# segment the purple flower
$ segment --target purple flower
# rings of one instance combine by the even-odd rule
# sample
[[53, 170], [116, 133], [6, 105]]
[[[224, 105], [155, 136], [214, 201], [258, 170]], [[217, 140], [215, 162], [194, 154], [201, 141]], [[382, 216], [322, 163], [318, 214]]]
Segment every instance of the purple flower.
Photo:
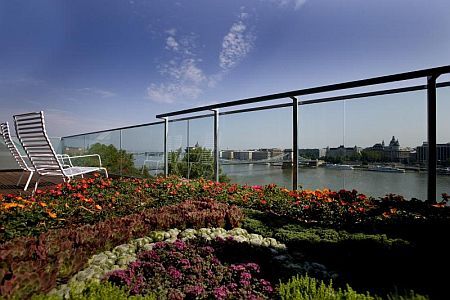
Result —
[[241, 272], [241, 279], [244, 280], [249, 280], [253, 277], [252, 276], [251, 274], [247, 272], [243, 272], [242, 274]]
[[225, 286], [221, 286], [219, 287], [214, 289], [214, 292], [213, 292], [216, 299], [225, 299], [227, 297], [228, 293], [227, 288]]
[[254, 263], [248, 263], [247, 262], [246, 267], [254, 271], [259, 272], [260, 270], [260, 268], [258, 264]]
[[185, 290], [183, 291], [188, 295], [192, 295], [196, 297], [201, 295], [205, 290], [202, 286], [198, 285], [194, 285], [196, 286], [186, 286]]
[[177, 240], [172, 244], [174, 245], [176, 249], [181, 251], [185, 249], [186, 248], [186, 244], [181, 240]]
[[250, 285], [250, 281], [242, 279], [239, 281], [241, 285], [245, 287]]
[[182, 273], [178, 270], [172, 266], [168, 268], [168, 272], [170, 276], [174, 279], [180, 279], [182, 277]]

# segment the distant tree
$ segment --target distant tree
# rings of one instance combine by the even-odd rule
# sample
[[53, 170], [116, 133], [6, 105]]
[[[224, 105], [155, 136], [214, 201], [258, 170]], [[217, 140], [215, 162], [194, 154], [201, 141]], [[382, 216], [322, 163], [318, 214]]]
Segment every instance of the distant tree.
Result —
[[[188, 178], [203, 178], [207, 179], [214, 180], [214, 158], [212, 150], [206, 148], [200, 147], [189, 148], [189, 151], [185, 153], [181, 159], [181, 148], [178, 149], [169, 153], [169, 174], [177, 175], [183, 177]], [[219, 181], [224, 182], [228, 182], [229, 178], [225, 174], [221, 174], [223, 170], [219, 169]]]
[[[106, 168], [110, 174], [118, 174], [130, 176], [141, 176], [148, 177], [149, 175], [148, 170], [145, 166], [143, 170], [135, 167], [132, 153], [128, 153], [124, 150], [119, 150], [113, 145], [108, 145], [97, 143], [91, 145], [87, 151], [87, 154], [99, 154], [101, 158], [102, 162], [102, 166]], [[98, 165], [98, 159], [94, 157], [90, 158], [81, 158], [75, 163], [80, 164], [87, 166], [94, 166]]]

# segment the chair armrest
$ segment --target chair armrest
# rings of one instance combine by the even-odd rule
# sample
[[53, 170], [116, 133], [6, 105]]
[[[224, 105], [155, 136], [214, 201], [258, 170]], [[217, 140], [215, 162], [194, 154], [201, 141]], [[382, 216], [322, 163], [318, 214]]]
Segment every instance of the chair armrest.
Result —
[[99, 165], [100, 169], [102, 167], [102, 163], [101, 158], [99, 154], [89, 154], [87, 155], [70, 156], [67, 157], [72, 165], [71, 160], [71, 159], [76, 158], [95, 157], [97, 157], [99, 160]]
[[[62, 161], [60, 161], [63, 166], [63, 168], [68, 167], [73, 167], [72, 163], [70, 159], [70, 156], [67, 154], [56, 154], [57, 159]], [[69, 162], [68, 166], [65, 162], [65, 159], [67, 159]]]

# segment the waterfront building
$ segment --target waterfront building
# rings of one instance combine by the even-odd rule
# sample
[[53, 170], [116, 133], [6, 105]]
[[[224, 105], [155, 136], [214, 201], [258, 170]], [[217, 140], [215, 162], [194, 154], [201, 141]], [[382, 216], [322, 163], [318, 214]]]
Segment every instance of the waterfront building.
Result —
[[321, 148], [323, 149], [316, 149], [312, 148], [314, 149], [299, 149], [299, 156], [306, 158], [314, 159], [318, 159], [326, 156], [326, 151], [328, 150]]
[[234, 159], [234, 151], [232, 150], [223, 150], [221, 151], [220, 152], [220, 158], [225, 159]]
[[240, 150], [238, 151], [234, 151], [233, 155], [234, 157], [234, 159], [241, 160], [252, 160], [253, 158], [253, 150]]
[[384, 140], [380, 143], [376, 143], [374, 146], [364, 149], [364, 152], [370, 156], [373, 160], [378, 161], [396, 162], [403, 163], [410, 163], [411, 153], [412, 150], [408, 148], [401, 148], [400, 145], [399, 140], [393, 136], [388, 146], [386, 146]]
[[353, 147], [344, 147], [344, 145], [340, 145], [340, 146], [336, 148], [332, 148], [328, 147], [326, 149], [326, 155], [324, 155], [328, 158], [341, 158], [357, 156], [361, 153], [362, 149], [363, 148], [355, 146]]
[[252, 153], [252, 160], [263, 160], [267, 159], [271, 157], [271, 155], [268, 149], [259, 149], [261, 150], [257, 150], [253, 152]]
[[[443, 144], [437, 144], [437, 152], [436, 150], [438, 164], [448, 164], [450, 161], [450, 141], [449, 143]], [[418, 162], [423, 164], [426, 163], [428, 156], [428, 143], [423, 141], [423, 145], [416, 148]]]

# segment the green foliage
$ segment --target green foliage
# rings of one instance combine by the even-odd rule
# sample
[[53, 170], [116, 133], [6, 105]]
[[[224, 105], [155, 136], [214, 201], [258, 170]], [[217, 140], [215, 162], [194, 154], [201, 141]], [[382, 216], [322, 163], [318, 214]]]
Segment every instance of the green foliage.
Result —
[[[148, 294], [144, 296], [138, 295], [130, 295], [129, 292], [122, 288], [115, 286], [108, 282], [102, 283], [92, 283], [87, 286], [81, 295], [71, 290], [68, 300], [96, 300], [117, 299], [140, 300], [156, 300], [157, 298], [155, 294]], [[60, 300], [60, 297], [56, 295], [36, 295], [31, 298], [31, 300]]]
[[308, 276], [297, 276], [292, 278], [286, 283], [280, 283], [279, 290], [280, 298], [284, 300], [335, 300], [376, 300], [369, 293], [363, 294], [358, 293], [349, 286], [345, 289], [334, 289], [332, 282], [327, 285], [322, 281], [318, 281], [315, 279]]
[[[334, 288], [332, 281], [328, 284], [317, 280], [308, 276], [297, 276], [292, 278], [287, 283], [280, 283], [279, 290], [280, 298], [284, 300], [364, 300], [381, 300], [382, 298], [378, 296], [373, 296], [368, 292], [364, 294], [355, 292], [348, 284], [345, 289], [337, 288], [339, 289]], [[392, 300], [425, 300], [429, 298], [416, 294], [412, 291], [406, 295], [393, 294], [387, 296], [387, 299]]]
[[322, 247], [326, 245], [338, 245], [353, 246], [357, 245], [389, 249], [394, 246], [400, 247], [409, 245], [409, 242], [402, 239], [393, 238], [389, 238], [384, 234], [374, 234], [352, 233], [342, 230], [337, 230], [329, 228], [313, 227], [315, 228], [305, 227], [304, 224], [272, 215], [252, 210], [245, 210], [247, 217], [243, 222], [242, 227], [252, 232], [275, 238], [289, 245], [304, 246], [310, 247], [314, 245], [320, 245]]
[[[181, 148], [175, 151], [171, 151], [169, 154], [169, 174], [191, 179], [202, 178], [210, 180], [214, 180], [214, 159], [212, 150], [201, 147], [191, 147], [181, 159]], [[229, 182], [229, 178], [227, 178], [225, 174], [221, 174], [223, 170], [219, 169], [219, 182]]]
[[[106, 168], [110, 174], [120, 174], [132, 176], [143, 176], [148, 177], [149, 175], [147, 168], [144, 168], [143, 174], [142, 171], [134, 166], [134, 161], [132, 153], [128, 153], [124, 150], [119, 150], [113, 145], [107, 145], [99, 143], [95, 143], [89, 147], [86, 154], [99, 154], [102, 160], [102, 166]], [[98, 158], [94, 157], [87, 158], [77, 158], [73, 160], [74, 164], [90, 166], [98, 166]]]

